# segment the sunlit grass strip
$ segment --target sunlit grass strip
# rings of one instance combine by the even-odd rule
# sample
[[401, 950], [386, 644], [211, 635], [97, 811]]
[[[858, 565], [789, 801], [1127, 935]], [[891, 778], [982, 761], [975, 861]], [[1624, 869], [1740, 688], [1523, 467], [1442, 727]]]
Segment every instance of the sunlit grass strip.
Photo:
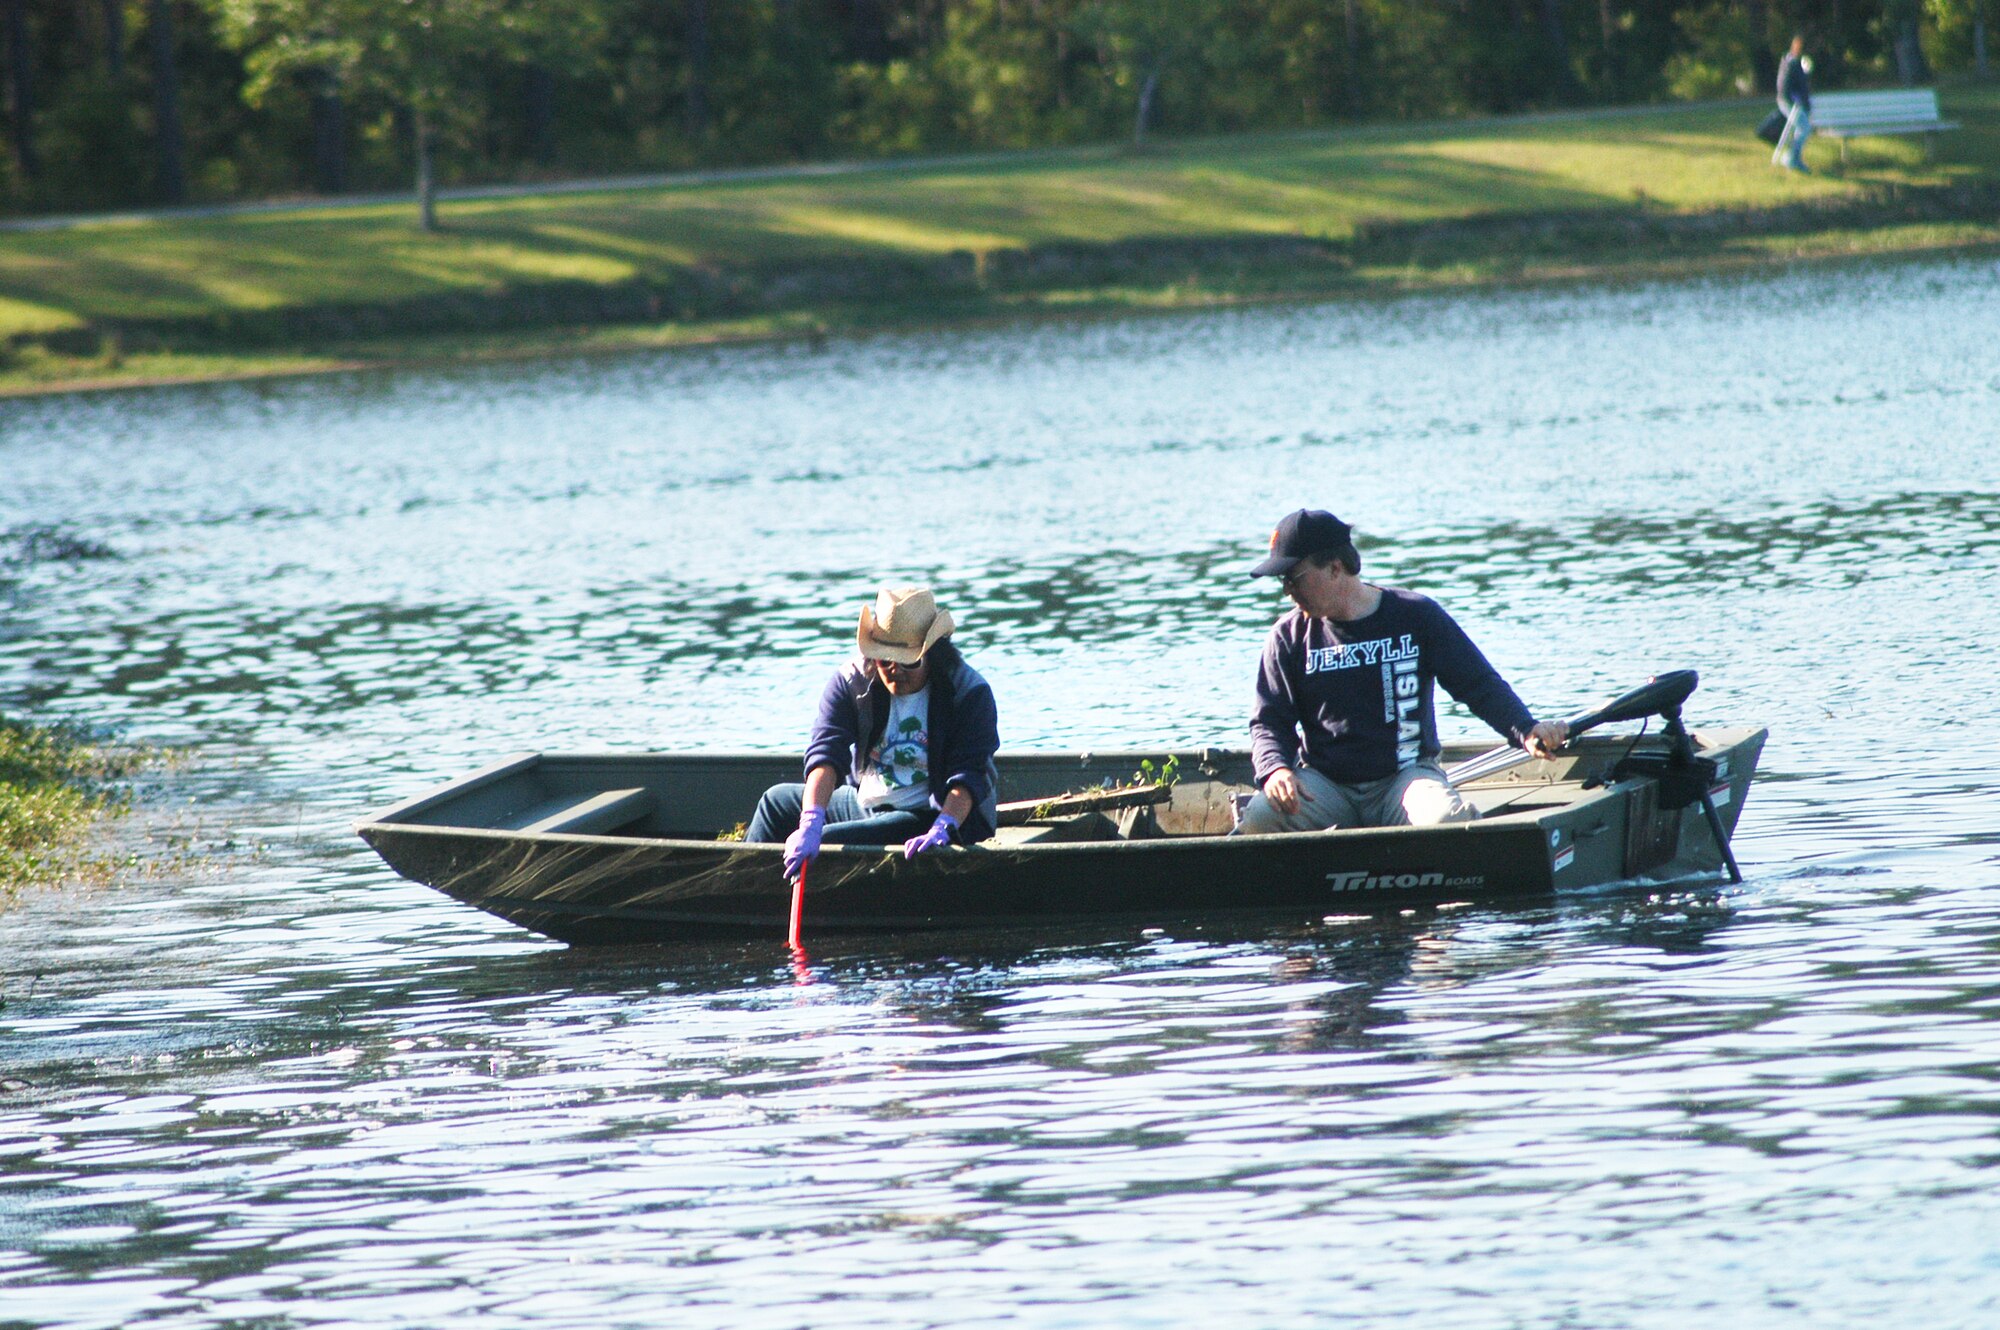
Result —
[[[449, 205], [442, 235], [419, 235], [401, 207], [297, 208], [218, 218], [104, 222], [61, 231], [0, 234], [0, 395], [92, 387], [285, 375], [387, 364], [441, 363], [970, 322], [1038, 309], [1151, 309], [1502, 284], [1733, 271], [1776, 262], [1990, 247], [2000, 180], [2000, 84], [1947, 89], [1945, 111], [1966, 124], [1930, 157], [1918, 140], [1861, 140], [1844, 168], [1805, 178], [1774, 169], [1747, 129], [1758, 107], [1718, 106], [1184, 141], [1138, 155], [1094, 148], [885, 166], [841, 173], [474, 200]], [[1835, 166], [1836, 148], [1817, 144], [1818, 162]]]
[[1775, 170], [1748, 131], [1758, 112], [1748, 106], [1679, 108], [1558, 118], [1185, 141], [1136, 155], [1089, 148], [825, 175], [691, 183], [644, 189], [472, 200], [446, 205], [442, 233], [421, 235], [402, 206], [281, 210], [229, 217], [131, 221], [0, 235], [0, 338], [129, 321], [225, 318], [228, 314], [500, 294], [537, 284], [661, 282], [690, 267], [783, 264], [838, 259], [934, 258], [940, 254], [1219, 235], [1282, 235], [1344, 240], [1366, 225], [1481, 215], [1578, 211], [1645, 204], [1682, 213], [1858, 200], [1881, 190], [2000, 179], [2000, 86], [1947, 88], [1943, 106], [1966, 127], [1941, 139], [1934, 158], [1913, 138], [1859, 141], [1841, 170], [1833, 144], [1811, 147], [1822, 173], [1806, 178]]
[[90, 829], [103, 818], [124, 810], [124, 803], [107, 791], [107, 783], [132, 772], [144, 755], [91, 744], [66, 728], [38, 726], [0, 718], [0, 904], [5, 904], [27, 886], [108, 874], [115, 865], [90, 851]]

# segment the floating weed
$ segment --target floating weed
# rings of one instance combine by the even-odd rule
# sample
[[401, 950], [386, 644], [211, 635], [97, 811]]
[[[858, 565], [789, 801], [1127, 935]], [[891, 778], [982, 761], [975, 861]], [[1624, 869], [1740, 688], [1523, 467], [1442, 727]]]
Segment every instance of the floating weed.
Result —
[[75, 879], [106, 881], [128, 867], [131, 856], [107, 856], [90, 851], [90, 831], [100, 820], [130, 811], [130, 793], [116, 784], [148, 766], [172, 762], [172, 756], [154, 748], [117, 747], [95, 742], [74, 725], [42, 726], [0, 718], [0, 903], [11, 901], [23, 886]]

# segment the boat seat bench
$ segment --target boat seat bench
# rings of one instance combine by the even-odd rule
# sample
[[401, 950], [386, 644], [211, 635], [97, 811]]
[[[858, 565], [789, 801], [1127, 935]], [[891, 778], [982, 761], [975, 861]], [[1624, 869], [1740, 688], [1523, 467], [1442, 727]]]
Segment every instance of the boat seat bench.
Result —
[[654, 811], [657, 800], [648, 787], [604, 791], [582, 796], [570, 794], [544, 800], [499, 821], [499, 829], [535, 834], [602, 835], [644, 818]]
[[1110, 841], [1120, 839], [1116, 823], [1100, 812], [1093, 810], [1078, 814], [1002, 825], [998, 828], [992, 841], [996, 847], [1011, 848], [1024, 845]]

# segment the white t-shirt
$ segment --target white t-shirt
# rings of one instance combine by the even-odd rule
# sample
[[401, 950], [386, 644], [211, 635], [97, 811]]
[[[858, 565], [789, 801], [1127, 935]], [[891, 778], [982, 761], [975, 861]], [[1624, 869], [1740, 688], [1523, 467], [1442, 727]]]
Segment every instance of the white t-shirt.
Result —
[[913, 811], [929, 807], [928, 703], [929, 686], [907, 696], [891, 695], [888, 715], [880, 740], [861, 761], [857, 779], [859, 801], [869, 811], [891, 809]]

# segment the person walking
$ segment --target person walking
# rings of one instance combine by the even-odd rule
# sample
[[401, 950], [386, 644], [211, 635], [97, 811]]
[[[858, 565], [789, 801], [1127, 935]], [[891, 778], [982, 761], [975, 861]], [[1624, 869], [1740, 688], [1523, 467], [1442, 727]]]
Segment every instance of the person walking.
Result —
[[1773, 166], [1783, 166], [1800, 173], [1810, 173], [1802, 158], [1803, 148], [1811, 133], [1810, 59], [1804, 55], [1804, 37], [1795, 34], [1778, 70], [1776, 86], [1777, 106], [1786, 116], [1786, 122], [1772, 156]]

